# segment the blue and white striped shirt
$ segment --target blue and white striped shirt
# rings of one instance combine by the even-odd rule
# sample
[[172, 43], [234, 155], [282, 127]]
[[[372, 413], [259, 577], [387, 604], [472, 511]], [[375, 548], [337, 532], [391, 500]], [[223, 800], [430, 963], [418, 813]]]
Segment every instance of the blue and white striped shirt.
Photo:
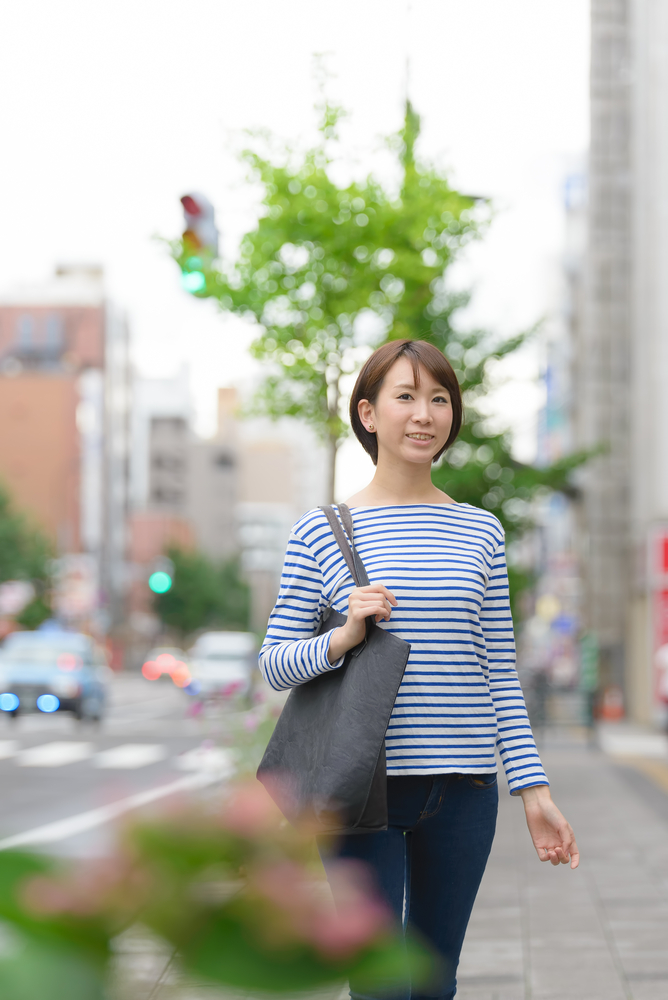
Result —
[[[512, 791], [547, 782], [533, 737], [515, 666], [515, 651], [502, 526], [493, 513], [465, 504], [421, 504], [352, 508], [355, 543], [371, 581], [384, 584], [398, 600], [389, 620], [378, 625], [410, 643], [411, 652], [386, 735], [388, 775], [447, 773], [487, 773], [496, 771], [495, 746], [498, 750]], [[278, 598], [260, 655], [260, 667], [267, 682], [277, 690], [289, 689], [342, 665], [343, 657], [331, 664], [327, 655], [332, 632], [314, 636], [326, 607], [345, 613], [354, 583], [323, 512], [317, 509], [307, 512], [293, 527], [288, 545]]]

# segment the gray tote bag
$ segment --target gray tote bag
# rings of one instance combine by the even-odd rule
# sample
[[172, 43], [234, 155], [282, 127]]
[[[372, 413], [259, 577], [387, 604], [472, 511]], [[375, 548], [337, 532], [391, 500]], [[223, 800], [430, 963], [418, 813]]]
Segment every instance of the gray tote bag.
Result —
[[[318, 833], [366, 833], [388, 828], [385, 734], [410, 652], [409, 644], [377, 626], [369, 617], [364, 641], [346, 654], [343, 664], [291, 690], [256, 775], [291, 822], [309, 822]], [[338, 508], [348, 540], [333, 507], [322, 507], [357, 587], [370, 585], [366, 571], [354, 545], [352, 517], [348, 508], [341, 503]], [[318, 635], [344, 624], [347, 616], [330, 609], [318, 630]]]

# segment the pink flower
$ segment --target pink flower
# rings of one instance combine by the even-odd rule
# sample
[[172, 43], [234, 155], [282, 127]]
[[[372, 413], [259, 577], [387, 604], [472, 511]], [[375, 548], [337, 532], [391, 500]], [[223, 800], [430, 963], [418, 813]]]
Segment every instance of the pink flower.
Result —
[[227, 684], [222, 688], [221, 692], [224, 697], [231, 697], [240, 691], [243, 687], [243, 683], [240, 681], [234, 681]]
[[256, 731], [260, 723], [260, 719], [257, 713], [250, 712], [245, 716], [243, 725], [246, 731], [252, 733]]
[[311, 927], [311, 938], [318, 949], [324, 954], [336, 959], [353, 953], [390, 929], [392, 918], [389, 908], [379, 897], [373, 885], [368, 868], [363, 863], [349, 859], [343, 859], [337, 862], [330, 862], [328, 866], [328, 877], [335, 905], [321, 911]]
[[82, 865], [66, 876], [51, 876], [39, 875], [29, 879], [22, 886], [21, 897], [26, 908], [35, 914], [47, 917], [59, 914], [68, 914], [79, 917], [88, 917], [102, 914], [110, 909], [124, 911], [134, 908], [143, 894], [147, 881], [131, 864], [127, 857], [117, 856], [111, 858]]
[[221, 820], [224, 827], [242, 837], [253, 837], [278, 828], [281, 821], [281, 814], [265, 789], [259, 782], [253, 781], [236, 786], [223, 806]]
[[312, 944], [325, 956], [332, 959], [340, 959], [356, 952], [390, 929], [391, 915], [388, 908], [373, 891], [366, 867], [356, 862], [340, 861], [333, 871], [330, 866], [330, 879], [334, 900], [325, 898], [306, 869], [295, 862], [285, 861], [255, 870], [248, 879], [251, 891], [269, 901], [275, 908], [273, 936], [284, 936], [290, 932], [297, 938]]

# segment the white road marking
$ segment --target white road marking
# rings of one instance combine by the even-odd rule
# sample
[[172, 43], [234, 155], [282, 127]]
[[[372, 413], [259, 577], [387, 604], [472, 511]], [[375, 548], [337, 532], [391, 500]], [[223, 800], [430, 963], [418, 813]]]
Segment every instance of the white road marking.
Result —
[[227, 777], [227, 773], [210, 771], [197, 773], [183, 777], [174, 782], [139, 793], [106, 806], [83, 813], [12, 836], [0, 841], [0, 851], [31, 844], [53, 843], [64, 840], [110, 822], [124, 814], [165, 797], [213, 784]]
[[166, 750], [161, 744], [133, 743], [128, 743], [97, 753], [93, 759], [93, 763], [97, 768], [114, 769], [135, 769], [147, 766], [163, 759], [168, 755]]
[[13, 757], [16, 753], [18, 748], [18, 743], [14, 740], [0, 740], [0, 759], [5, 759]]
[[93, 745], [87, 742], [61, 741], [56, 741], [29, 748], [18, 752], [16, 759], [18, 765], [24, 767], [57, 767], [81, 761], [91, 756], [93, 752]]
[[183, 753], [173, 759], [173, 764], [177, 769], [187, 771], [231, 771], [233, 766], [232, 756], [228, 750], [214, 747], [209, 748], [199, 747]]

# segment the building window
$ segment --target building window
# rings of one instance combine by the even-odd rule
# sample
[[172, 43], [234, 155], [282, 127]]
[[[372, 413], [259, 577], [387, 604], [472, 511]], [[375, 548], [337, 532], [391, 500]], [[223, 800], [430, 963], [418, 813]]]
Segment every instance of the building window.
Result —
[[49, 356], [58, 357], [62, 352], [64, 345], [64, 334], [62, 317], [58, 314], [51, 314], [46, 317], [45, 336], [44, 344], [46, 352]]
[[34, 319], [32, 315], [28, 314], [23, 314], [18, 317], [17, 326], [17, 345], [20, 352], [28, 352], [32, 350], [34, 346]]

